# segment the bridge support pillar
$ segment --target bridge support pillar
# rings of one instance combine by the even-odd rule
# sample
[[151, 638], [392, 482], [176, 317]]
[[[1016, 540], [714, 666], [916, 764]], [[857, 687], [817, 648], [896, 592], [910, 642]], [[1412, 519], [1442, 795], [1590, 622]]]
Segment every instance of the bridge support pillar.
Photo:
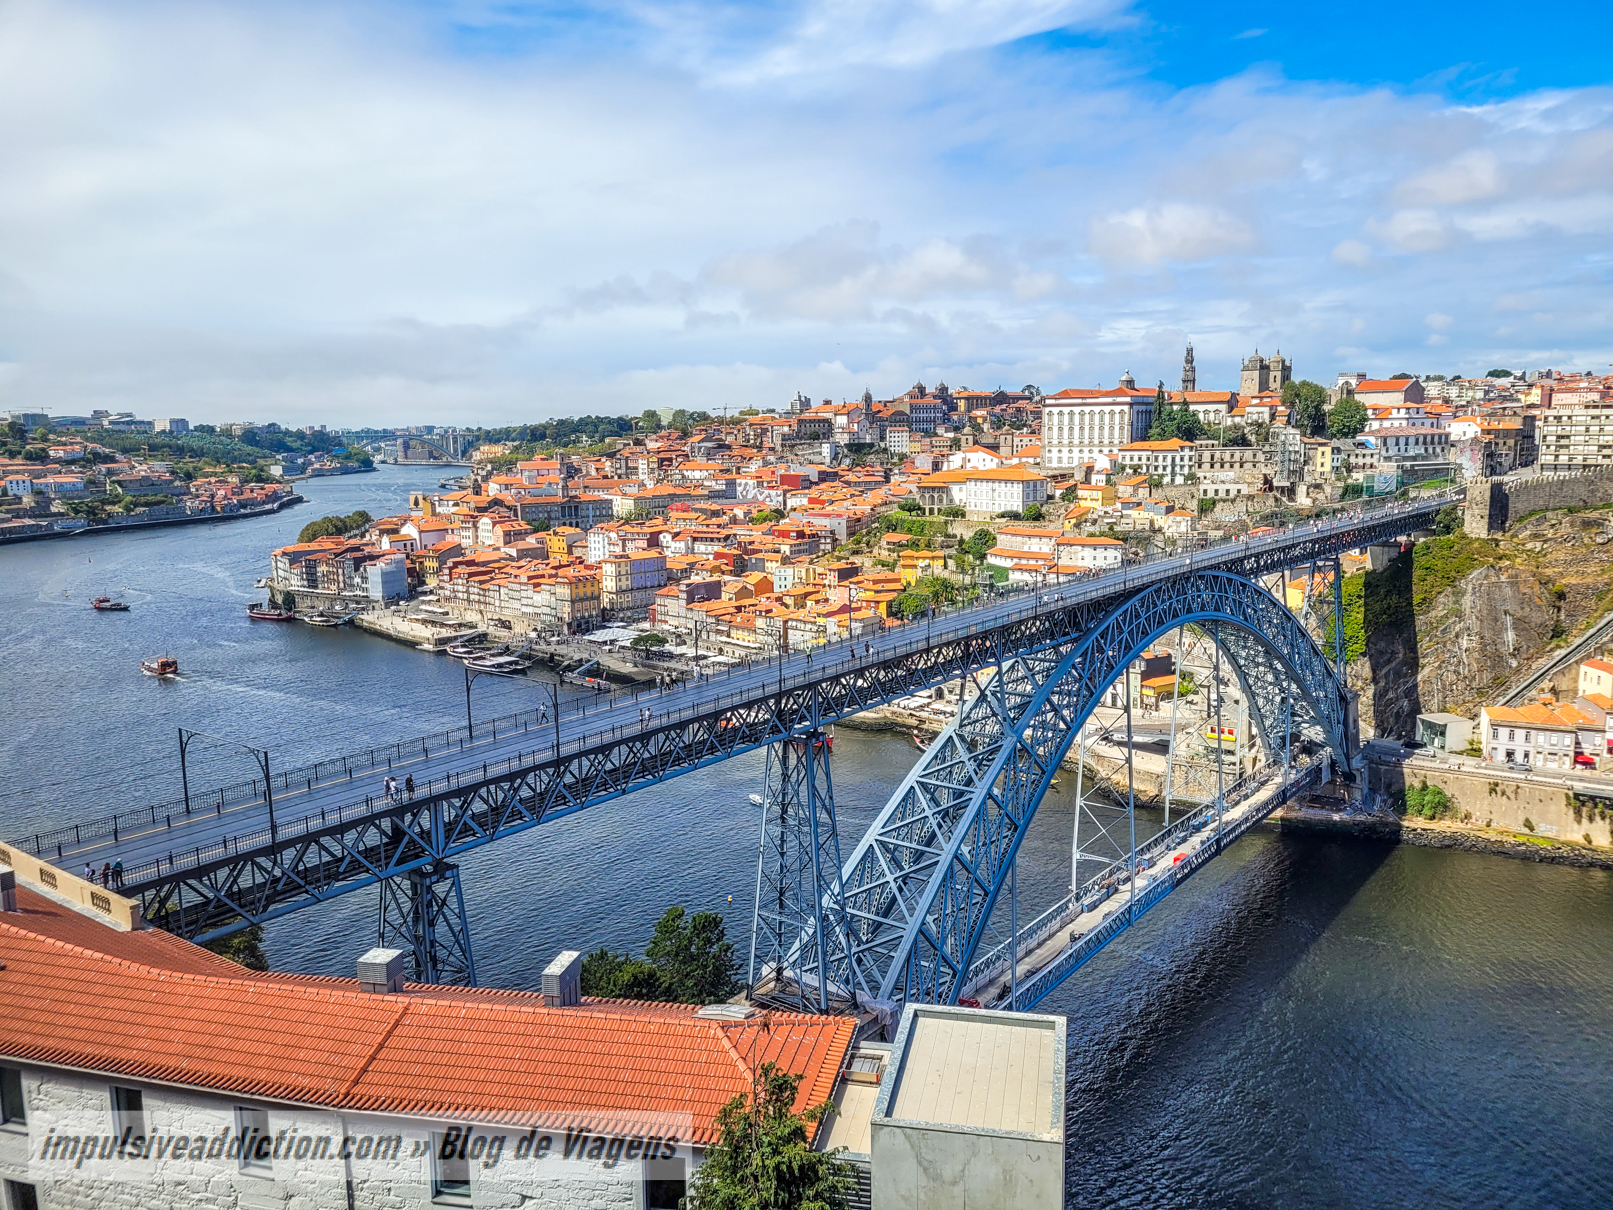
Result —
[[850, 989], [831, 982], [830, 973], [843, 964], [848, 950], [841, 882], [841, 865], [829, 761], [830, 739], [817, 730], [772, 744], [768, 752], [748, 983], [754, 998], [799, 1011], [830, 1012], [855, 1007]]
[[410, 978], [413, 982], [477, 986], [472, 952], [458, 865], [437, 861], [431, 865], [382, 880], [381, 887], [379, 943], [382, 947], [401, 949], [411, 954]]

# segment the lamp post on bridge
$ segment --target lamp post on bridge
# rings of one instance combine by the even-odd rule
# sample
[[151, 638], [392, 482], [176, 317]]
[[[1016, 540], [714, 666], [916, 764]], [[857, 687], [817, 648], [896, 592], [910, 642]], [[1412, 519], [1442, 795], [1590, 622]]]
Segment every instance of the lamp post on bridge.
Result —
[[187, 759], [190, 742], [198, 737], [214, 740], [251, 753], [262, 771], [264, 780], [264, 793], [269, 819], [271, 845], [277, 841], [277, 830], [273, 802], [269, 752], [240, 741], [193, 729], [181, 727], [179, 731], [182, 785], [187, 815], [190, 811]]

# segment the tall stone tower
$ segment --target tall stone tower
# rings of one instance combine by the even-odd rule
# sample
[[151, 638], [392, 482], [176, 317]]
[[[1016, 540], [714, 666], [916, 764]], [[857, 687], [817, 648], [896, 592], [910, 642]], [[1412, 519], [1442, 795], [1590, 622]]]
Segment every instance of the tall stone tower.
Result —
[[1292, 366], [1290, 361], [1283, 358], [1279, 351], [1269, 359], [1261, 357], [1257, 351], [1242, 363], [1239, 394], [1246, 396], [1271, 392], [1280, 392], [1285, 384], [1292, 380]]
[[1194, 361], [1193, 347], [1190, 342], [1186, 348], [1182, 370], [1181, 389], [1184, 394], [1196, 391], [1196, 373]]
[[1246, 397], [1264, 393], [1269, 390], [1269, 362], [1260, 356], [1257, 349], [1252, 356], [1243, 361], [1241, 369], [1239, 394]]

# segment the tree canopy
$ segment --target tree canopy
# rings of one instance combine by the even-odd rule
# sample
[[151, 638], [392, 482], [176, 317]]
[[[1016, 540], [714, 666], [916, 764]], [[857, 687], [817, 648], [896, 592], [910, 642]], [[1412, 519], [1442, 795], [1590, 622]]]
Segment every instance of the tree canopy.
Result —
[[686, 1205], [692, 1210], [845, 1210], [856, 1185], [854, 1170], [834, 1153], [813, 1150], [807, 1126], [820, 1121], [835, 1108], [827, 1100], [800, 1113], [793, 1110], [802, 1076], [780, 1071], [774, 1062], [765, 1062], [757, 1070], [751, 1095], [734, 1097], [719, 1112], [716, 1122], [719, 1139], [707, 1152], [690, 1185]]
[[1282, 392], [1283, 403], [1289, 408], [1289, 423], [1303, 434], [1309, 436], [1316, 436], [1326, 431], [1328, 422], [1327, 409], [1327, 390], [1319, 384], [1308, 380], [1292, 380], [1284, 385]]
[[1485, 376], [1491, 378], [1508, 378], [1513, 377], [1513, 372], [1506, 369], [1495, 368], [1488, 371]]
[[682, 906], [673, 906], [660, 917], [642, 959], [602, 947], [587, 955], [582, 962], [581, 981], [583, 994], [591, 996], [700, 1004], [727, 1001], [739, 988], [734, 945], [727, 940], [721, 914], [701, 911], [687, 918]]
[[340, 536], [370, 524], [373, 519], [365, 510], [359, 510], [345, 516], [337, 515], [330, 515], [306, 524], [299, 533], [298, 542], [304, 543], [328, 536]]
[[1359, 435], [1365, 428], [1368, 418], [1365, 406], [1352, 396], [1347, 395], [1341, 397], [1339, 401], [1328, 414], [1327, 425], [1329, 435], [1335, 439], [1348, 439]]
[[1153, 420], [1147, 434], [1148, 440], [1164, 440], [1177, 439], [1185, 441], [1197, 441], [1204, 435], [1205, 429], [1202, 421], [1185, 402], [1173, 407], [1169, 402], [1157, 402]]
[[996, 546], [996, 535], [991, 529], [982, 527], [976, 530], [963, 544], [963, 549], [973, 558], [978, 561], [984, 559], [989, 551]]

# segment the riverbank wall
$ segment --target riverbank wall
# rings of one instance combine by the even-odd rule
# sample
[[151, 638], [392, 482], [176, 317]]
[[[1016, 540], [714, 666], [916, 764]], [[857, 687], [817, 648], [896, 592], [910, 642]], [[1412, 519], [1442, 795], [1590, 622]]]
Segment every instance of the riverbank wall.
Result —
[[293, 493], [266, 507], [229, 513], [198, 514], [182, 517], [135, 521], [114, 524], [88, 525], [81, 529], [57, 530], [6, 538], [0, 536], [0, 546], [40, 540], [60, 539], [219, 522], [224, 522], [271, 515], [291, 506], [305, 502], [305, 498], [299, 494]]
[[1426, 785], [1440, 788], [1449, 796], [1454, 814], [1443, 821], [1451, 826], [1464, 824], [1478, 830], [1488, 829], [1545, 840], [1561, 840], [1599, 847], [1613, 846], [1613, 784], [1604, 795], [1559, 778], [1472, 767], [1424, 757], [1395, 758], [1375, 754], [1369, 757], [1367, 790], [1386, 808], [1403, 801], [1406, 790]]
[[1613, 869], [1613, 849], [1551, 839], [1531, 834], [1450, 822], [1395, 817], [1385, 814], [1366, 815], [1338, 812], [1308, 804], [1292, 804], [1275, 813], [1267, 824], [1285, 832], [1325, 834], [1506, 857], [1521, 860], [1586, 868]]

